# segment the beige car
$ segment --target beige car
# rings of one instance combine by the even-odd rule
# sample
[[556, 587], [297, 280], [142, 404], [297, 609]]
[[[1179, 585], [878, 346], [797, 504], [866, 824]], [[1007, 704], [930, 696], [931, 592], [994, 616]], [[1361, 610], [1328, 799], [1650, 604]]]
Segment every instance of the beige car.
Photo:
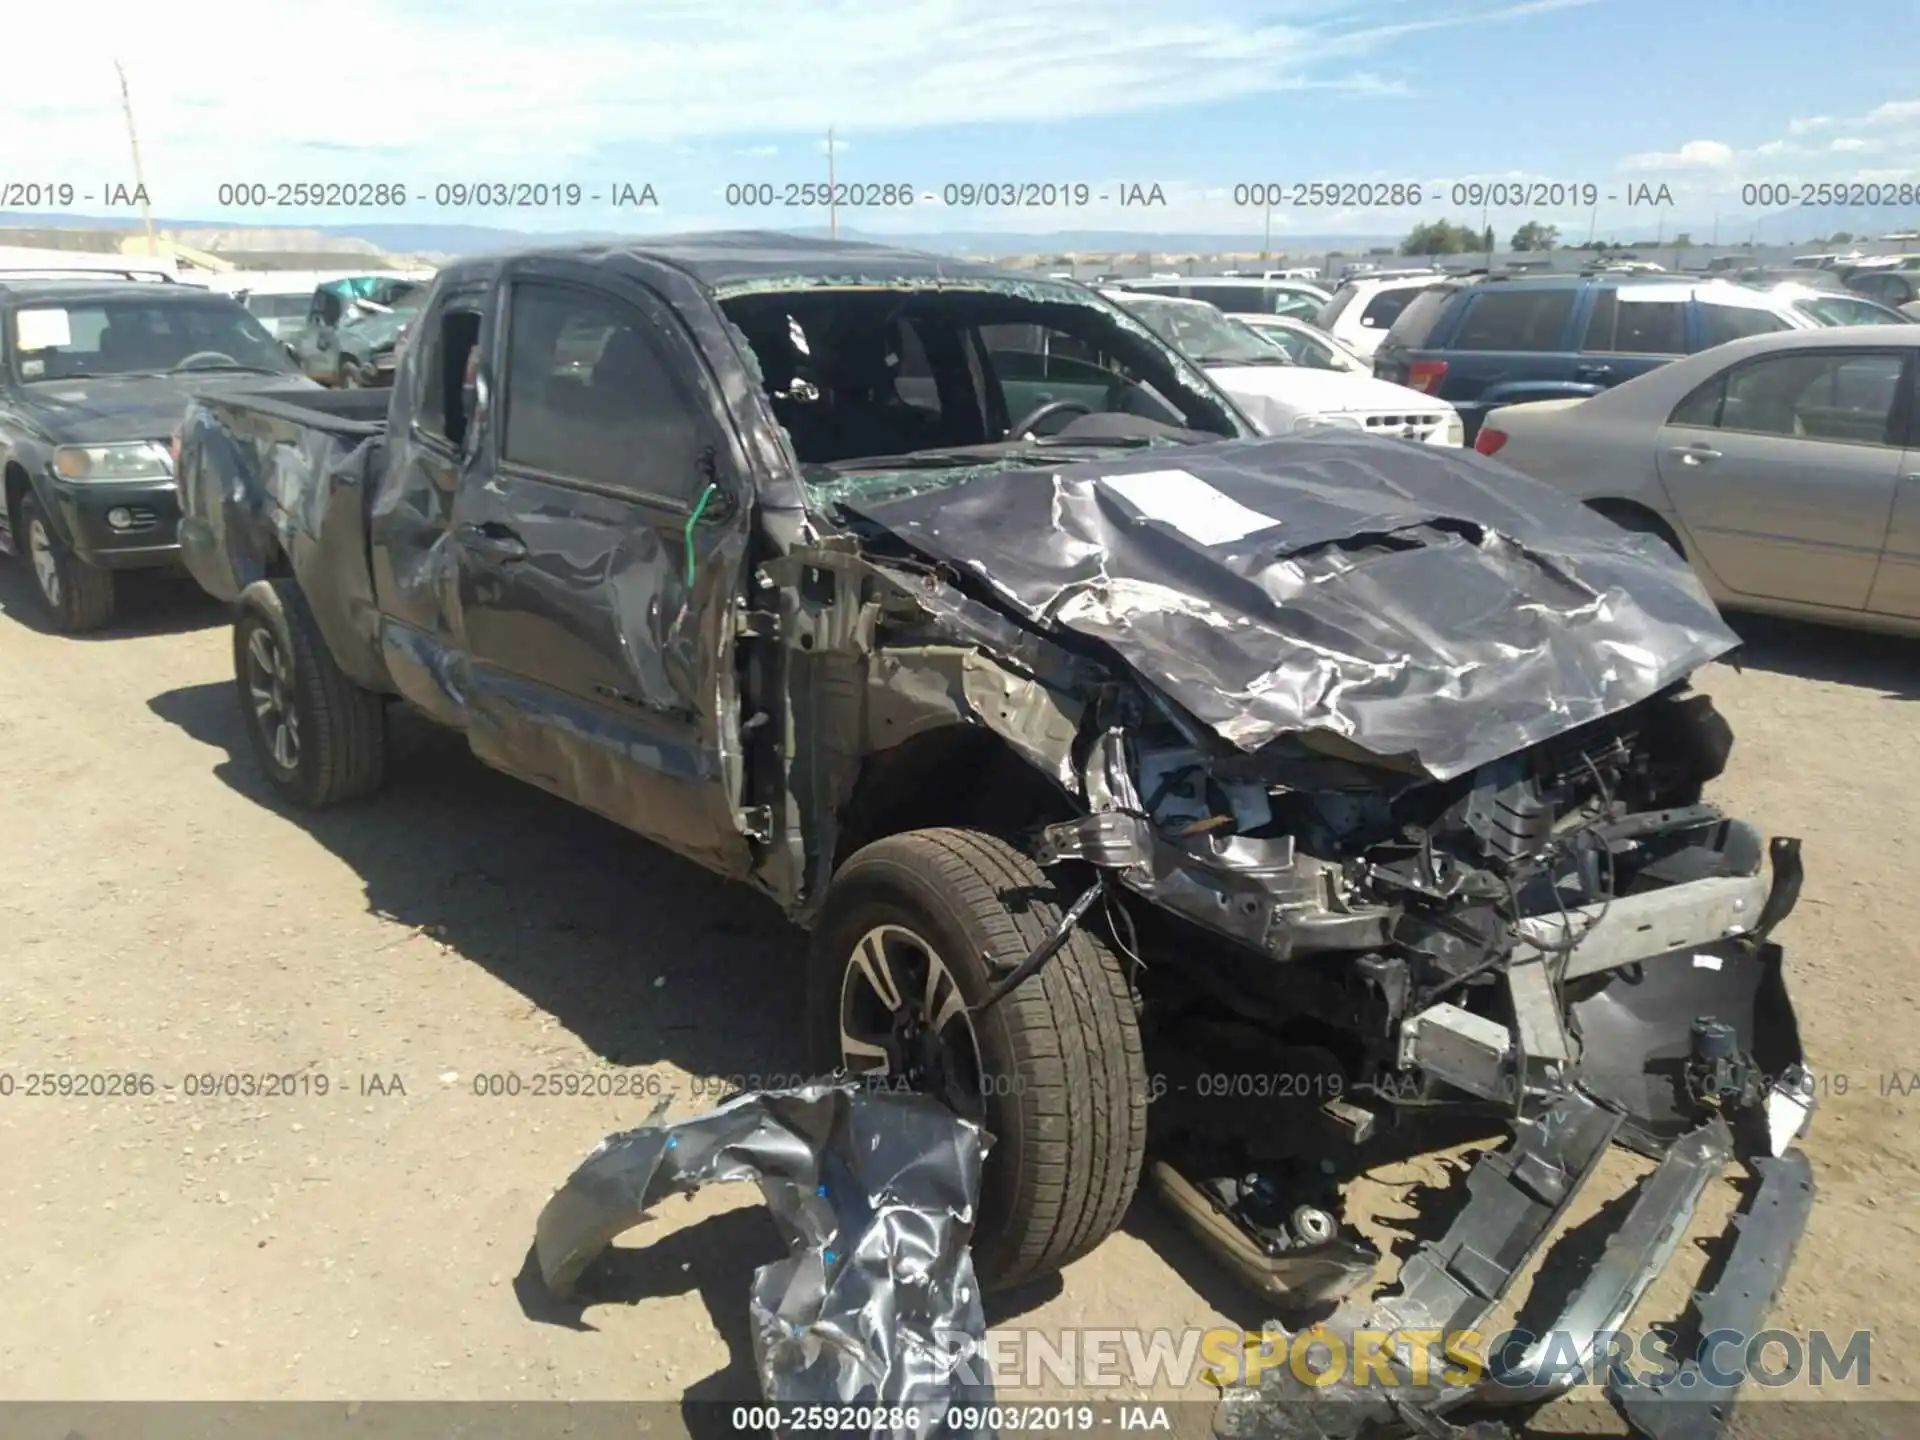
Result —
[[1475, 449], [1575, 496], [1629, 529], [1658, 535], [1687, 556], [1720, 606], [1869, 629], [1920, 634], [1920, 337], [1920, 326], [1876, 325], [1776, 332], [1725, 343], [1649, 372], [1590, 398], [1543, 401], [1494, 409], [1478, 434]]

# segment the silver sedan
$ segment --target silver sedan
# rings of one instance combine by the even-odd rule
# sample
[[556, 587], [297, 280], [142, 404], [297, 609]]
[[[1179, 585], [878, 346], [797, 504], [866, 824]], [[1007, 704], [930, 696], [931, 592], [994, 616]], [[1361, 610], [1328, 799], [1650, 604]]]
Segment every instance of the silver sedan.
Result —
[[1766, 612], [1869, 629], [1920, 635], [1920, 326], [1878, 325], [1771, 333], [1729, 342], [1647, 373], [1591, 398], [1519, 404], [1493, 411], [1474, 448], [1576, 497], [1628, 528], [1661, 536], [1690, 560], [1715, 599], [1726, 609]]

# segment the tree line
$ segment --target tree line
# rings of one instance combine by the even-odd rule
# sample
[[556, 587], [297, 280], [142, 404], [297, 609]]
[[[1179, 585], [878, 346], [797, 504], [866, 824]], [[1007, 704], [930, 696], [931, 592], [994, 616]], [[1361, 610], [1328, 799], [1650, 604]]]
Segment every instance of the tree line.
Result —
[[[1480, 229], [1442, 219], [1416, 226], [1399, 245], [1400, 255], [1424, 257], [1494, 252], [1496, 236], [1492, 226]], [[1642, 248], [1685, 250], [1694, 244], [1689, 234], [1683, 232], [1654, 246], [1595, 240], [1576, 245], [1562, 245], [1557, 227], [1531, 220], [1518, 227], [1511, 236], [1506, 250], [1513, 252], [1536, 252], [1562, 248], [1599, 253], [1622, 252]], [[1848, 244], [1857, 237], [1845, 231], [1826, 237], [1814, 237], [1806, 244]], [[1730, 248], [1750, 248], [1744, 241]]]

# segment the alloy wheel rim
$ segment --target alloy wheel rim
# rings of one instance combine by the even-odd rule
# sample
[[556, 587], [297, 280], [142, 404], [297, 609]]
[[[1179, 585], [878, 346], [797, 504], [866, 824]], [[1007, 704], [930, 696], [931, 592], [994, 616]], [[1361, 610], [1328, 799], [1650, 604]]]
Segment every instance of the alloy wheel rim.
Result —
[[61, 588], [56, 554], [44, 523], [36, 517], [29, 524], [28, 543], [35, 576], [44, 596], [50, 604], [57, 606], [61, 599]]
[[956, 978], [929, 941], [904, 926], [888, 924], [872, 928], [855, 944], [843, 975], [838, 1014], [842, 1063], [850, 1073], [885, 1078], [935, 1097], [966, 1118], [985, 1119], [985, 1095], [978, 1037]]
[[276, 763], [284, 770], [291, 771], [297, 768], [300, 756], [300, 738], [291, 664], [282, 648], [265, 628], [255, 627], [248, 640], [248, 688], [256, 723]]

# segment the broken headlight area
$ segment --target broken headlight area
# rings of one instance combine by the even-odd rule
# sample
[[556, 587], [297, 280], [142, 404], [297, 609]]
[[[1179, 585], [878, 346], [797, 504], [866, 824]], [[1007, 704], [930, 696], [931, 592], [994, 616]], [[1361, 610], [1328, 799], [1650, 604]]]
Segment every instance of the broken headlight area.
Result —
[[[1321, 735], [1283, 739], [1252, 755], [1224, 750], [1163, 705], [1111, 703], [1082, 771], [1088, 815], [1044, 830], [1036, 846], [1044, 863], [1088, 862], [1120, 896], [1113, 938], [1136, 959], [1152, 1086], [1152, 1179], [1193, 1231], [1243, 1278], [1296, 1314], [1348, 1301], [1336, 1320], [1445, 1330], [1471, 1327], [1500, 1299], [1606, 1150], [1617, 1142], [1665, 1163], [1643, 1222], [1667, 1242], [1710, 1177], [1736, 1157], [1781, 1157], [1809, 1118], [1812, 1090], [1771, 933], [1798, 899], [1799, 842], [1774, 840], [1702, 799], [1728, 759], [1732, 735], [1710, 700], [1679, 686], [1448, 781], [1388, 771]], [[1437, 1148], [1457, 1125], [1457, 1138], [1511, 1131], [1514, 1143], [1481, 1159], [1466, 1180], [1471, 1199], [1454, 1228], [1407, 1261], [1399, 1310], [1353, 1304], [1379, 1258], [1342, 1220], [1343, 1183], [1383, 1157]], [[1636, 1297], [1666, 1258], [1650, 1240], [1638, 1270], [1611, 1283]]]

